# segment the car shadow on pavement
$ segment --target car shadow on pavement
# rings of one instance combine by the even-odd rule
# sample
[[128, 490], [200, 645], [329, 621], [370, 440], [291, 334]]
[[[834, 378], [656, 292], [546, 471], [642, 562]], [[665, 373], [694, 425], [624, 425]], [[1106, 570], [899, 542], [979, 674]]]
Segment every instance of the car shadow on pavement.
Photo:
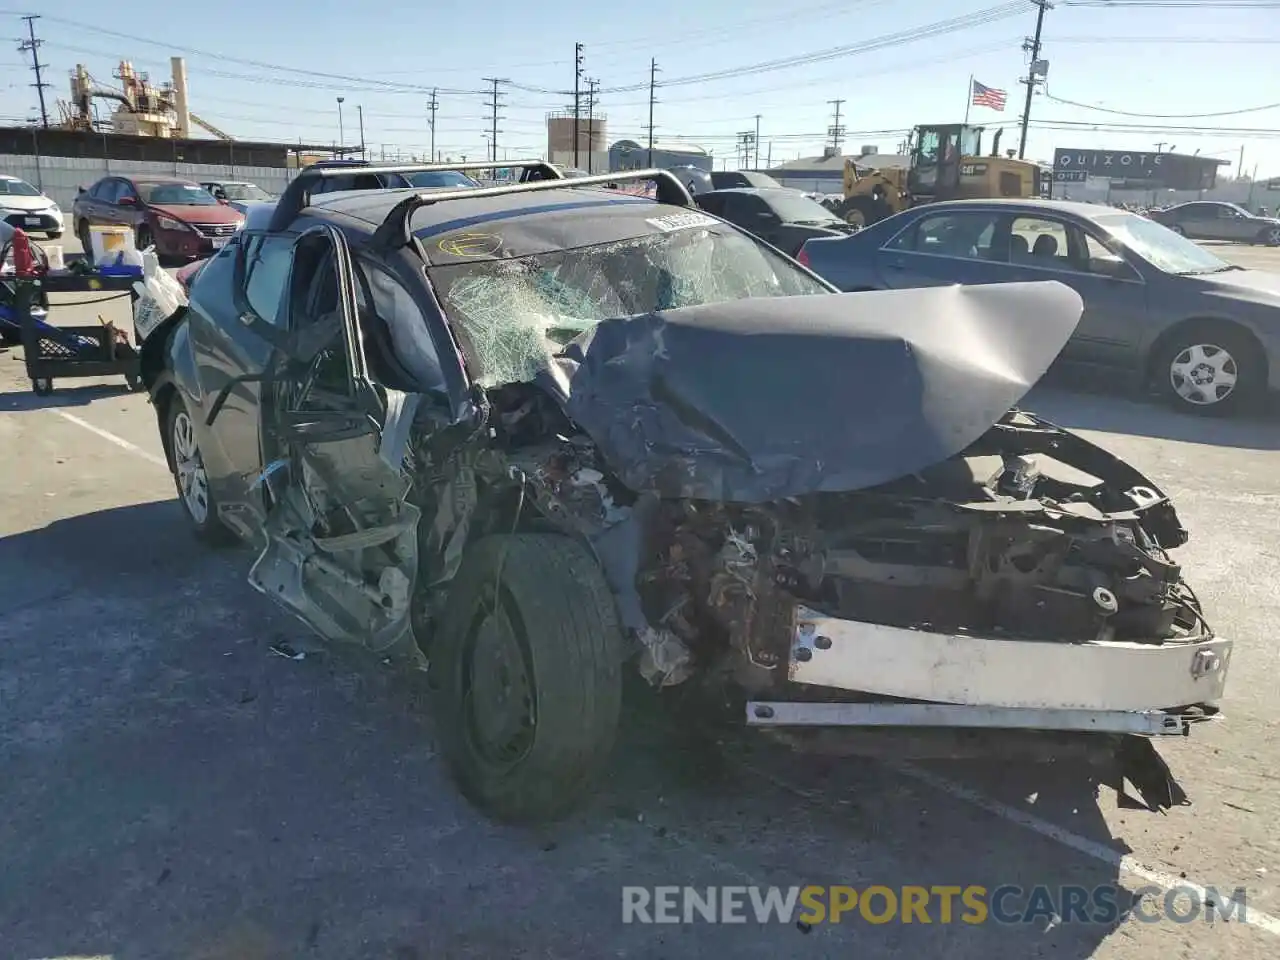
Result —
[[[88, 513], [0, 539], [0, 689], [1, 847], [0, 926], [16, 956], [60, 956], [86, 945], [117, 956], [376, 958], [504, 958], [697, 957], [716, 951], [734, 958], [904, 956], [1013, 960], [1042, 955], [1085, 960], [1122, 926], [1129, 901], [1112, 863], [1082, 854], [871, 759], [818, 760], [691, 725], [636, 681], [630, 684], [619, 740], [599, 793], [567, 821], [535, 829], [494, 825], [461, 798], [436, 754], [426, 681], [355, 649], [317, 649], [306, 630], [248, 587], [249, 550], [209, 551], [188, 534], [177, 503], [164, 501]], [[946, 923], [938, 899], [927, 906], [930, 923], [869, 920], [855, 909], [838, 923], [623, 924], [623, 886], [809, 886], [889, 887], [1015, 887], [1000, 917], [966, 923], [959, 903]], [[1038, 808], [1074, 809], [1070, 830], [1112, 845], [1087, 776], [1002, 763], [1001, 779], [1040, 794]], [[1117, 916], [1060, 917], [1063, 887], [1115, 890]], [[283, 641], [309, 653], [295, 662], [272, 653]], [[1047, 887], [1042, 912], [1027, 913], [1030, 891]], [[946, 777], [967, 778], [967, 767], [947, 764]]]
[[61, 386], [55, 382], [55, 390], [50, 394], [41, 396], [28, 389], [24, 391], [0, 391], [0, 412], [27, 412], [60, 407], [86, 406], [98, 400], [119, 396], [130, 396], [133, 392], [124, 384], [98, 384], [69, 387]]
[[1258, 413], [1238, 418], [1193, 416], [1169, 409], [1152, 400], [1100, 389], [1081, 376], [1056, 373], [1032, 389], [1018, 406], [1040, 415], [1066, 429], [1086, 430], [1255, 450], [1280, 450], [1280, 420], [1274, 399], [1269, 400], [1267, 408]]

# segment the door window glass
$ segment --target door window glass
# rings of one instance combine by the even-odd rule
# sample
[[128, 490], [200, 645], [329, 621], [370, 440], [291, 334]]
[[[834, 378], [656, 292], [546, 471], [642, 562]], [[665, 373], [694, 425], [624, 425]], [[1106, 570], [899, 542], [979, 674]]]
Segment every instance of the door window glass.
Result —
[[1042, 218], [1018, 217], [1013, 220], [1010, 244], [1010, 261], [1014, 263], [1063, 269], [1071, 269], [1070, 250], [1066, 225], [1060, 222]]
[[426, 318], [411, 294], [391, 273], [380, 266], [362, 260], [355, 263], [356, 299], [364, 351], [373, 378], [390, 387], [407, 391], [445, 391], [446, 385], [440, 361]]
[[997, 213], [976, 213], [943, 214], [924, 217], [889, 243], [888, 249], [971, 259], [993, 260], [992, 248]]
[[293, 257], [293, 236], [258, 234], [244, 238], [245, 248], [245, 295], [253, 311], [272, 324], [284, 325], [282, 302]]

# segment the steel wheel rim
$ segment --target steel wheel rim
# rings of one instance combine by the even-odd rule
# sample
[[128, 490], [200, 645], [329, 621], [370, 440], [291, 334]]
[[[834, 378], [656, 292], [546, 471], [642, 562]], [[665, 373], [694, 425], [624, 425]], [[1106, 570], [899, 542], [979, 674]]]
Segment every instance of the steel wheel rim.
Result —
[[1170, 383], [1176, 394], [1184, 401], [1197, 406], [1210, 406], [1222, 402], [1235, 392], [1239, 375], [1237, 362], [1230, 352], [1216, 344], [1193, 344], [1186, 347], [1173, 357], [1169, 370]]
[[536, 715], [531, 678], [523, 648], [510, 615], [499, 599], [491, 597], [481, 599], [479, 606], [484, 612], [473, 625], [464, 663], [464, 728], [473, 750], [488, 763], [501, 768], [510, 768], [526, 757], [533, 745]]
[[181, 411], [174, 417], [172, 444], [175, 470], [181, 495], [186, 506], [196, 524], [202, 524], [208, 519], [208, 479], [194, 434], [193, 422], [187, 412]]

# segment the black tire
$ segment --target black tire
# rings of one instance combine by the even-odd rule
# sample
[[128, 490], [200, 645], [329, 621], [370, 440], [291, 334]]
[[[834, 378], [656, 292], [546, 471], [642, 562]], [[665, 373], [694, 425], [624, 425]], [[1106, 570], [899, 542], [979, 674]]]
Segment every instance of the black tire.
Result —
[[[1267, 390], [1267, 360], [1260, 346], [1237, 328], [1219, 322], [1208, 321], [1186, 325], [1159, 346], [1153, 356], [1151, 369], [1153, 383], [1166, 402], [1179, 411], [1204, 416], [1228, 416], [1241, 414], [1257, 407]], [[1192, 364], [1191, 371], [1202, 369], [1207, 380], [1196, 387], [1186, 386], [1203, 399], [1197, 403], [1179, 391], [1179, 383], [1189, 381], [1188, 377], [1174, 375], [1175, 364], [1184, 371]], [[1220, 367], [1234, 374], [1234, 384], [1228, 393], [1212, 382]], [[1220, 399], [1209, 401], [1210, 395], [1220, 395]], [[1230, 360], [1222, 359], [1223, 352]]]
[[[174, 437], [181, 421], [184, 417], [189, 425], [194, 422], [180, 395], [175, 393], [171, 398], [166, 409], [164, 442], [180, 505], [196, 537], [211, 546], [226, 546], [236, 542], [235, 534], [218, 518], [217, 505], [208, 483], [207, 472], [204, 477], [203, 510], [196, 509], [192, 504], [202, 498], [197, 496], [191, 501], [183, 484], [180, 465], [184, 455]], [[198, 444], [193, 436], [191, 441], [195, 456], [199, 458]], [[202, 459], [198, 464], [198, 469], [203, 470]]]
[[145, 225], [141, 225], [136, 228], [135, 237], [135, 243], [136, 249], [140, 252], [144, 250], [153, 243], [150, 228]]
[[90, 227], [87, 221], [82, 220], [77, 227], [76, 234], [81, 246], [83, 254], [88, 262], [92, 265], [93, 259]]
[[1275, 226], [1270, 226], [1262, 230], [1255, 242], [1259, 244], [1270, 246], [1280, 246], [1280, 225]]
[[[498, 820], [521, 823], [553, 820], [569, 812], [588, 792], [611, 752], [616, 735], [621, 703], [623, 646], [613, 598], [592, 553], [575, 540], [555, 534], [515, 534], [487, 537], [472, 544], [452, 585], [431, 649], [435, 713], [444, 754], [461, 791], [484, 812]], [[524, 668], [524, 677], [507, 676], [505, 696], [523, 689], [529, 714], [508, 725], [517, 731], [506, 744], [519, 743], [518, 756], [488, 756], [476, 727], [475, 699], [484, 693], [472, 693], [472, 667], [477, 645], [485, 655], [488, 643], [507, 654], [504, 661]], [[505, 658], [484, 656], [484, 663], [500, 665]], [[483, 713], [492, 722], [498, 711]]]
[[139, 392], [144, 389], [144, 385], [140, 375], [134, 374], [125, 374], [126, 385], [131, 392]]
[[1177, 224], [1169, 224], [1168, 227], [1171, 231], [1181, 236], [1186, 236], [1185, 228]]
[[60, 231], [52, 231], [48, 232], [47, 237], [50, 240], [56, 240], [61, 239], [63, 235], [63, 231], [59, 230]]
[[845, 199], [836, 208], [836, 214], [847, 223], [860, 227], [869, 226], [889, 216], [891, 212], [883, 200], [878, 201], [867, 195], [856, 195]]
[[52, 378], [46, 377], [36, 378], [31, 380], [31, 386], [34, 394], [40, 396], [47, 396], [52, 394], [54, 389]]

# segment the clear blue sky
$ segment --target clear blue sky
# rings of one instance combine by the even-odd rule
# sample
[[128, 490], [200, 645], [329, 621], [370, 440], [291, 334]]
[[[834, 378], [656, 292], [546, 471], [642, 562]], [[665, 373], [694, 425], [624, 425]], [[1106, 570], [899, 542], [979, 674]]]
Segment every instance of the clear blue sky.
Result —
[[[1020, 43], [1034, 30], [1035, 8], [1026, 0], [802, 0], [794, 6], [760, 0], [650, 0], [628, 16], [620, 5], [532, 4], [526, 2], [326, 4], [322, 2], [221, 0], [213, 5], [137, 0], [119, 8], [77, 0], [42, 0], [37, 23], [53, 99], [67, 97], [69, 71], [80, 62], [105, 84], [121, 58], [160, 81], [169, 75], [169, 55], [186, 55], [192, 110], [239, 138], [329, 143], [338, 139], [337, 96], [343, 96], [346, 140], [358, 143], [356, 105], [363, 106], [366, 141], [372, 148], [420, 152], [427, 149], [426, 105], [431, 87], [440, 87], [436, 146], [448, 154], [482, 154], [488, 125], [484, 77], [503, 78], [499, 147], [513, 157], [545, 151], [544, 114], [569, 106], [575, 42], [585, 44], [585, 73], [600, 81], [599, 110], [608, 116], [609, 139], [643, 137], [650, 57], [659, 61], [658, 139], [685, 138], [733, 160], [736, 134], [760, 124], [762, 158], [777, 162], [821, 151], [834, 99], [842, 99], [847, 153], [868, 142], [890, 152], [913, 123], [961, 121], [970, 74], [1010, 96], [1005, 114], [974, 107], [971, 121], [1008, 126], [1003, 144], [1016, 147], [1026, 59]], [[1059, 130], [1033, 125], [1027, 156], [1047, 160], [1056, 146], [1151, 150], [1158, 144], [1231, 160], [1231, 175], [1244, 147], [1244, 171], [1280, 177], [1280, 5], [1234, 10], [1223, 0], [1177, 8], [1076, 6], [1067, 0], [1046, 14], [1043, 55], [1051, 64], [1046, 96], [1036, 96], [1032, 124], [1063, 123]], [[733, 73], [757, 64], [863, 44], [987, 10], [986, 21], [873, 50], [838, 51], [825, 60], [742, 75]], [[10, 121], [34, 115], [36, 99], [22, 53], [0, 54], [0, 116]], [[24, 26], [13, 6], [1, 12], [15, 46]], [[1273, 102], [1276, 108], [1230, 116], [1185, 117], [1244, 110]], [[1263, 133], [1209, 132], [1213, 128], [1249, 128]], [[1145, 124], [1152, 129], [1118, 129], [1117, 124]], [[690, 80], [724, 70], [722, 79]]]

